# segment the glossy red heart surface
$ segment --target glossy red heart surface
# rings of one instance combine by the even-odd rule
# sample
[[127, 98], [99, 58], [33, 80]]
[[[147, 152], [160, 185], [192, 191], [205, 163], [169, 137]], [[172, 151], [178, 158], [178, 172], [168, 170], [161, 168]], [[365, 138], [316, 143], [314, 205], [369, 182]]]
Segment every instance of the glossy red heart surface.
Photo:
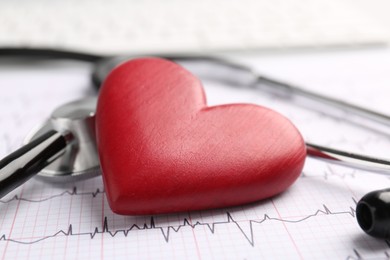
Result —
[[98, 148], [106, 194], [110, 207], [115, 213], [129, 215], [154, 214], [228, 207], [256, 201], [273, 196], [287, 189], [299, 176], [303, 167], [306, 155], [305, 144], [299, 132], [289, 120], [276, 112], [261, 106], [246, 104], [232, 104], [208, 107], [201, 82], [183, 67], [170, 61], [156, 58], [145, 58], [129, 61], [119, 66], [112, 71], [102, 86], [99, 96], [96, 115], [96, 125]]

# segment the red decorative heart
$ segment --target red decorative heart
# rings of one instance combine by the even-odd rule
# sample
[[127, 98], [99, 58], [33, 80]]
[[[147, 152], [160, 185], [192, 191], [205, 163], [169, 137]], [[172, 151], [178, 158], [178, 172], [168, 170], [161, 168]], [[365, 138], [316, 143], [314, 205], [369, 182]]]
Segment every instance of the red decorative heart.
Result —
[[247, 104], [235, 104], [207, 107], [204, 92], [200, 81], [182, 67], [172, 62], [155, 58], [147, 58], [129, 61], [113, 70], [102, 87], [98, 101], [96, 121], [98, 146], [106, 193], [111, 209], [116, 213], [134, 215], [176, 212], [233, 206], [263, 199], [282, 192], [292, 184], [301, 173], [306, 155], [305, 145], [299, 132], [286, 118], [271, 110], [260, 106]]

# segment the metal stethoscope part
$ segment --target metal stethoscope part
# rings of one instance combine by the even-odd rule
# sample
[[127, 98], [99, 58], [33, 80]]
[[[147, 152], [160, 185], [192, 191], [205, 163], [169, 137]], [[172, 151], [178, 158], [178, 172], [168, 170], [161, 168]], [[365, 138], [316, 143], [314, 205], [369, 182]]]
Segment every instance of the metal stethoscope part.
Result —
[[95, 116], [96, 98], [89, 98], [72, 102], [64, 105], [58, 108], [52, 113], [51, 117], [44, 125], [27, 137], [27, 144], [0, 161], [0, 197], [2, 197], [38, 173], [40, 179], [52, 182], [61, 182], [82, 180], [96, 176], [100, 174], [100, 165], [96, 147], [95, 128]]
[[[52, 182], [76, 181], [100, 175], [100, 168], [96, 145], [94, 121], [96, 104], [96, 97], [69, 103], [60, 107], [53, 112], [50, 119], [39, 129], [27, 138], [27, 144], [15, 152], [9, 155], [0, 161], [0, 197], [2, 197], [38, 173], [38, 178]], [[382, 127], [388, 127], [390, 123], [390, 117], [385, 115], [338, 100], [317, 94], [304, 89], [259, 75], [249, 67], [218, 58], [193, 56], [172, 56], [164, 57], [180, 63], [187, 64], [190, 70], [200, 77], [215, 78], [208, 72], [224, 71], [224, 77], [216, 79], [242, 87], [261, 88], [280, 93], [294, 100], [304, 99], [310, 102], [325, 105], [328, 111], [332, 111], [336, 108], [342, 111], [359, 116], [359, 123], [364, 118]], [[390, 223], [390, 211], [389, 218], [382, 218], [383, 212], [390, 208], [389, 190], [366, 195], [357, 207], [358, 221], [363, 230], [374, 236], [389, 237]], [[308, 155], [326, 161], [346, 166], [383, 174], [390, 174], [390, 161], [352, 153], [308, 143], [306, 143]], [[132, 57], [121, 57], [107, 58], [77, 54], [71, 53], [71, 58], [95, 62], [95, 69], [92, 76], [92, 81], [98, 88], [112, 69], [120, 63]], [[66, 58], [67, 52], [59, 52], [59, 56]], [[197, 64], [202, 64], [202, 69], [196, 71]], [[205, 63], [213, 68], [205, 68]], [[225, 72], [233, 69], [234, 73]], [[376, 216], [378, 212], [382, 215]]]

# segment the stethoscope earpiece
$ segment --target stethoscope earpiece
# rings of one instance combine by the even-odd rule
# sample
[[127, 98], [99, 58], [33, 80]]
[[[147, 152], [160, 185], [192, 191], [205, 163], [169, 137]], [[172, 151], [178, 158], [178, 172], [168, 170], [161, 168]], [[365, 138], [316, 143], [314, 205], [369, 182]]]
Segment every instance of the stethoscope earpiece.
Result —
[[390, 238], [390, 188], [386, 189], [374, 191], [367, 194], [357, 203], [356, 212], [356, 216], [358, 223], [363, 230], [368, 234], [374, 237], [387, 239]]

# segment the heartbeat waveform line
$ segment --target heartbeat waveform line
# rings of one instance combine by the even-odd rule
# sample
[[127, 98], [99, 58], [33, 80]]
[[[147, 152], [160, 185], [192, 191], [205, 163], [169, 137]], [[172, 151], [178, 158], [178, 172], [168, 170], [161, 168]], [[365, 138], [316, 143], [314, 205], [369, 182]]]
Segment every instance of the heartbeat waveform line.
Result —
[[[104, 219], [102, 228], [95, 227], [93, 232], [82, 232], [74, 233], [72, 223], [68, 226], [67, 230], [60, 230], [51, 235], [46, 236], [32, 241], [25, 242], [25, 241], [9, 238], [4, 234], [0, 236], [0, 241], [5, 241], [28, 245], [35, 244], [48, 239], [57, 237], [62, 235], [67, 237], [72, 236], [88, 236], [92, 239], [99, 234], [107, 234], [113, 237], [117, 236], [119, 234], [123, 234], [126, 238], [131, 231], [136, 230], [159, 230], [166, 243], [168, 243], [172, 232], [178, 233], [182, 228], [187, 227], [194, 229], [198, 226], [204, 226], [208, 228], [212, 234], [215, 234], [216, 226], [219, 225], [225, 225], [232, 224], [236, 226], [249, 244], [253, 247], [255, 246], [253, 227], [254, 224], [261, 224], [267, 221], [275, 221], [289, 223], [299, 223], [314, 217], [322, 215], [342, 215], [346, 214], [355, 217], [356, 210], [351, 206], [347, 211], [335, 211], [333, 212], [323, 203], [323, 209], [319, 209], [314, 213], [295, 220], [271, 217], [265, 213], [263, 218], [259, 220], [249, 220], [249, 233], [247, 234], [241, 226], [239, 222], [235, 220], [229, 212], [226, 212], [226, 220], [209, 223], [200, 222], [198, 221], [193, 224], [186, 218], [183, 219], [183, 224], [175, 226], [168, 226], [166, 227], [156, 226], [155, 221], [155, 217], [152, 216], [149, 223], [145, 223], [141, 225], [134, 224], [126, 229], [109, 230], [107, 216]], [[351, 199], [356, 202], [354, 198]]]
[[[99, 194], [104, 194], [106, 190], [102, 189], [101, 191], [98, 187], [94, 192], [82, 192], [78, 193], [76, 185], [71, 190], [67, 190], [55, 195], [49, 196], [45, 198], [35, 199], [31, 199], [20, 197], [16, 195], [11, 198], [6, 200], [1, 200], [0, 198], [0, 204], [5, 204], [10, 203], [14, 201], [21, 201], [35, 203], [43, 202], [56, 198], [66, 195], [75, 196], [81, 196], [90, 195], [94, 198]], [[345, 179], [346, 177], [355, 178], [356, 176], [354, 171], [351, 173], [338, 174], [334, 172], [331, 168], [332, 167], [327, 166], [328, 170], [323, 171], [323, 175], [313, 175], [307, 174], [303, 171], [300, 176], [300, 178], [312, 178], [321, 177], [325, 180], [328, 180], [330, 176], [335, 177], [337, 177], [341, 179]]]
[[351, 179], [355, 179], [356, 177], [356, 170], [349, 171], [351, 172], [338, 173], [336, 172], [327, 165], [327, 169], [322, 171], [321, 173], [315, 174], [309, 174], [304, 171], [302, 172], [300, 177], [303, 178], [321, 178], [326, 181], [330, 179], [330, 177], [336, 177], [342, 180], [349, 178]]
[[304, 172], [302, 172], [301, 177], [304, 178], [321, 178], [325, 180], [329, 180], [331, 176], [332, 177], [337, 177], [342, 180], [343, 180], [347, 178], [355, 179], [356, 177], [356, 171], [354, 171], [350, 173], [334, 173], [333, 171], [323, 170], [321, 174], [311, 175], [313, 174], [308, 174]]
[[98, 194], [102, 194], [106, 192], [105, 191], [98, 188], [93, 192], [80, 192], [80, 194], [77, 190], [77, 189], [76, 185], [71, 191], [67, 190], [58, 194], [50, 196], [45, 198], [37, 199], [29, 199], [21, 197], [19, 197], [18, 194], [7, 200], [0, 200], [0, 203], [4, 204], [13, 202], [14, 201], [22, 201], [34, 203], [38, 203], [50, 200], [56, 198], [66, 195], [75, 196], [82, 196], [89, 195], [93, 197], [94, 199]]

